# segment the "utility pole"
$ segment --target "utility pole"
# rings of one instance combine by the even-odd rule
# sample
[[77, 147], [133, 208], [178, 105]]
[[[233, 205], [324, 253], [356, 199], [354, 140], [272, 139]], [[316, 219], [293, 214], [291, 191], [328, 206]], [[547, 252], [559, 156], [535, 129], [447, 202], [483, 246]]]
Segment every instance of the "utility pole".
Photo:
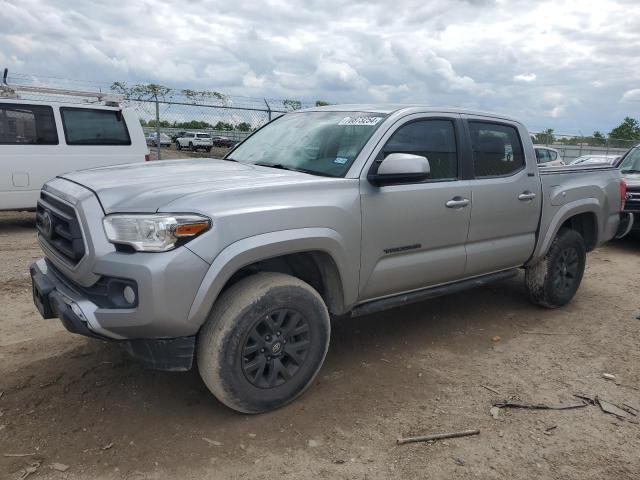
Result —
[[159, 102], [157, 94], [155, 96], [156, 124], [156, 140], [157, 156], [157, 160], [161, 160], [161, 152], [160, 129], [160, 121], [159, 106]]

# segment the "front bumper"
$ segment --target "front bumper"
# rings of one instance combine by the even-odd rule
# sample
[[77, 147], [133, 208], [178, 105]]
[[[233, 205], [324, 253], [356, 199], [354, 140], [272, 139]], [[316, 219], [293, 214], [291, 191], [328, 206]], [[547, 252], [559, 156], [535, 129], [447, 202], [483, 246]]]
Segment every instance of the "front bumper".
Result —
[[107, 336], [93, 328], [89, 320], [96, 321], [95, 312], [99, 308], [87, 299], [82, 297], [65, 282], [47, 265], [46, 260], [42, 259], [30, 266], [30, 273], [32, 281], [33, 302], [44, 319], [59, 318], [63, 325], [69, 332], [105, 341], [116, 341], [130, 354], [144, 365], [150, 368], [168, 371], [185, 371], [191, 369], [195, 350], [195, 335], [173, 338], [131, 338], [117, 339], [112, 336]]

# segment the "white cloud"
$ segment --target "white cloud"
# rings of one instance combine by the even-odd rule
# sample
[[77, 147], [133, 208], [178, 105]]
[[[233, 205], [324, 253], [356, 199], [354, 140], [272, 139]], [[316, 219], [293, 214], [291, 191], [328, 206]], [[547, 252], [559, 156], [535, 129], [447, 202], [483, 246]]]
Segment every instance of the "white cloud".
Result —
[[139, 82], [155, 81], [179, 88], [208, 89], [235, 95], [329, 100], [333, 102], [424, 102], [433, 105], [455, 105], [502, 112], [522, 118], [526, 123], [574, 131], [606, 130], [632, 112], [628, 103], [639, 99], [640, 70], [637, 66], [637, 46], [640, 42], [640, 2], [624, 0], [593, 0], [586, 9], [581, 0], [394, 0], [393, 4], [363, 0], [233, 0], [114, 2], [91, 0], [0, 0], [0, 61], [14, 72], [103, 82], [105, 86], [116, 80]]
[[524, 82], [531, 82], [535, 81], [537, 77], [535, 73], [529, 73], [525, 74], [519, 74], [514, 76], [513, 78], [515, 81]]
[[621, 101], [624, 102], [631, 102], [640, 101], [640, 89], [633, 89], [626, 91], [623, 95]]

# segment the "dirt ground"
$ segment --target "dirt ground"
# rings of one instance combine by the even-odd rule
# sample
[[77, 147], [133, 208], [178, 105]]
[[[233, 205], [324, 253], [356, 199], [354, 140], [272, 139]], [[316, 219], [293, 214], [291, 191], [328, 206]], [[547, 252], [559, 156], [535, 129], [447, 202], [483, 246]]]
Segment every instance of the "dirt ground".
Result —
[[[31, 214], [0, 214], [0, 479], [20, 478], [28, 467], [36, 471], [28, 479], [384, 479], [388, 478], [425, 479], [477, 478], [486, 479], [640, 479], [640, 416], [624, 420], [605, 413], [595, 406], [561, 411], [502, 409], [495, 420], [490, 413], [492, 401], [504, 399], [571, 404], [577, 391], [595, 394], [614, 403], [640, 408], [640, 296], [638, 285], [640, 266], [640, 241], [616, 241], [589, 254], [585, 280], [571, 305], [554, 311], [541, 309], [527, 303], [521, 278], [368, 317], [334, 321], [331, 350], [316, 382], [298, 401], [275, 412], [256, 416], [239, 415], [222, 406], [207, 391], [196, 373], [162, 373], [144, 370], [115, 345], [68, 334], [56, 320], [43, 321], [32, 304], [27, 267], [39, 255]], [[394, 441], [400, 436], [471, 429], [480, 429], [480, 436], [398, 446]], [[50, 467], [56, 463], [69, 467], [64, 473]], [[616, 381], [604, 379], [602, 373], [615, 374]]]

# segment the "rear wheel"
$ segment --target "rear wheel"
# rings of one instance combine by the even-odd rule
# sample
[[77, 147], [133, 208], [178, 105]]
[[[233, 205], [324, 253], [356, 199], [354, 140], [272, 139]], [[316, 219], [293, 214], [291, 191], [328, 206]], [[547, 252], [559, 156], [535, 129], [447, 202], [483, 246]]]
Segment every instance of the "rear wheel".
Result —
[[582, 236], [574, 230], [562, 229], [552, 243], [547, 255], [537, 264], [526, 268], [525, 280], [530, 299], [533, 303], [550, 308], [555, 308], [566, 305], [574, 296], [581, 282], [586, 262], [586, 248]]
[[181, 144], [179, 144], [181, 143], [177, 141], [176, 144], [177, 150], [181, 150], [182, 148]]
[[192, 142], [190, 142], [189, 145], [190, 150], [192, 151], [196, 151], [196, 149]]
[[298, 397], [312, 382], [323, 362], [329, 345], [330, 330], [329, 313], [320, 295], [308, 284], [294, 277], [279, 273], [260, 273], [241, 280], [230, 288], [219, 298], [199, 335], [197, 356], [200, 375], [209, 389], [222, 403], [235, 410], [245, 413], [261, 413], [283, 406]]

